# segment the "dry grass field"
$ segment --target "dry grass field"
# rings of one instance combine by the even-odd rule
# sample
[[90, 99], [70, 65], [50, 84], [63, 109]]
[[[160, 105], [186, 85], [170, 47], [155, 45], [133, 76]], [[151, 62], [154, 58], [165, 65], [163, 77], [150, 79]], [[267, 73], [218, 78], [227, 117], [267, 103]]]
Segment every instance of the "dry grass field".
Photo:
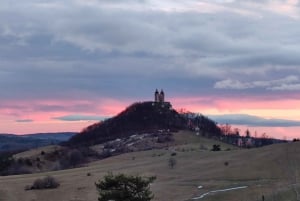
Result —
[[[150, 186], [155, 196], [154, 201], [185, 201], [201, 195], [210, 191], [246, 186], [247, 188], [223, 192], [212, 193], [199, 200], [212, 201], [259, 201], [264, 194], [266, 201], [291, 201], [296, 200], [296, 191], [300, 191], [299, 179], [300, 157], [300, 143], [279, 144], [255, 149], [237, 149], [229, 145], [221, 144], [221, 148], [228, 151], [213, 152], [208, 150], [204, 150], [203, 147], [210, 147], [215, 141], [210, 140], [188, 134], [179, 133], [175, 137], [178, 144], [167, 149], [128, 153], [94, 162], [80, 168], [58, 171], [34, 174], [0, 177], [0, 201], [97, 201], [97, 192], [94, 183], [103, 177], [108, 172], [150, 176], [157, 176], [157, 180]], [[60, 186], [56, 189], [46, 190], [35, 190], [25, 191], [24, 186], [32, 184], [35, 179], [40, 178], [47, 175], [51, 175], [60, 182]], [[174, 169], [170, 169], [168, 165], [168, 160], [176, 149], [177, 155], [172, 157], [176, 158], [177, 163]], [[86, 176], [89, 172], [92, 176]], [[204, 186], [199, 190], [198, 186]]]

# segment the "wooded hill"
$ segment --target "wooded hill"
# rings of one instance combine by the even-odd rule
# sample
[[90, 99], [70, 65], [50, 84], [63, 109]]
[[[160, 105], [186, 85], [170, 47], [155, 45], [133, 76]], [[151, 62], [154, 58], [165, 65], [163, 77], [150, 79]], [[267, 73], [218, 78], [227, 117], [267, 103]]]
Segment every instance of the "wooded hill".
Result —
[[[91, 145], [103, 143], [118, 138], [123, 138], [138, 134], [145, 133], [157, 132], [159, 130], [167, 130], [174, 131], [183, 129], [187, 129], [192, 119], [197, 120], [194, 118], [191, 119], [188, 115], [181, 114], [174, 110], [169, 102], [160, 103], [156, 102], [141, 102], [139, 103], [135, 103], [126, 108], [126, 109], [114, 117], [95, 124], [91, 125], [86, 128], [80, 133], [72, 137], [66, 144], [71, 146], [86, 145]], [[214, 122], [207, 118], [202, 118], [201, 125], [210, 125], [210, 130], [219, 130]], [[211, 129], [212, 126], [215, 129]], [[206, 128], [205, 126], [202, 128]]]

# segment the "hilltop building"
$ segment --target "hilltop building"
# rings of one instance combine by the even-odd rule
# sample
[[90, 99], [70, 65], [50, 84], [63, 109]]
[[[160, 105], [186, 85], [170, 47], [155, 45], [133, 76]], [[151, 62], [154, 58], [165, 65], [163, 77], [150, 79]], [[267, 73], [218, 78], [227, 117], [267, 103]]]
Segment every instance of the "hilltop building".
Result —
[[158, 91], [157, 88], [154, 94], [154, 96], [155, 102], [164, 103], [165, 101], [165, 95], [163, 90], [162, 89], [159, 93]]

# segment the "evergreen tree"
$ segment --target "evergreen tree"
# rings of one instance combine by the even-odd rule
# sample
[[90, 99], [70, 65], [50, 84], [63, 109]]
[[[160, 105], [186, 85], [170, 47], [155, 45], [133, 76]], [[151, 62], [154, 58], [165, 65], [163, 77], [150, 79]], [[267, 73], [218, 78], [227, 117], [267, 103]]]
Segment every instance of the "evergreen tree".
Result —
[[118, 201], [150, 201], [154, 197], [150, 189], [150, 183], [154, 181], [156, 177], [144, 178], [137, 176], [130, 176], [122, 174], [114, 175], [110, 173], [105, 176], [103, 180], [95, 184], [100, 196], [99, 195], [98, 201], [111, 201], [109, 200]]

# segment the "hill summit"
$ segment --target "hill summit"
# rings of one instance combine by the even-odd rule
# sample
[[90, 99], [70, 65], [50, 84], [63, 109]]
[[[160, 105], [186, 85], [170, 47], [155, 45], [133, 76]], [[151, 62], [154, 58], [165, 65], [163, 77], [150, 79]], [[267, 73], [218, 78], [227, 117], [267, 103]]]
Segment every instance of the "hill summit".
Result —
[[143, 133], [150, 132], [154, 132], [158, 130], [177, 130], [186, 128], [188, 120], [181, 115], [175, 110], [172, 107], [171, 103], [167, 102], [138, 102], [133, 104], [128, 107], [123, 111], [114, 117], [95, 124], [91, 125], [86, 128], [79, 134], [74, 136], [69, 140], [67, 144], [72, 145], [89, 145], [98, 144], [119, 138], [129, 137], [130, 135]]

